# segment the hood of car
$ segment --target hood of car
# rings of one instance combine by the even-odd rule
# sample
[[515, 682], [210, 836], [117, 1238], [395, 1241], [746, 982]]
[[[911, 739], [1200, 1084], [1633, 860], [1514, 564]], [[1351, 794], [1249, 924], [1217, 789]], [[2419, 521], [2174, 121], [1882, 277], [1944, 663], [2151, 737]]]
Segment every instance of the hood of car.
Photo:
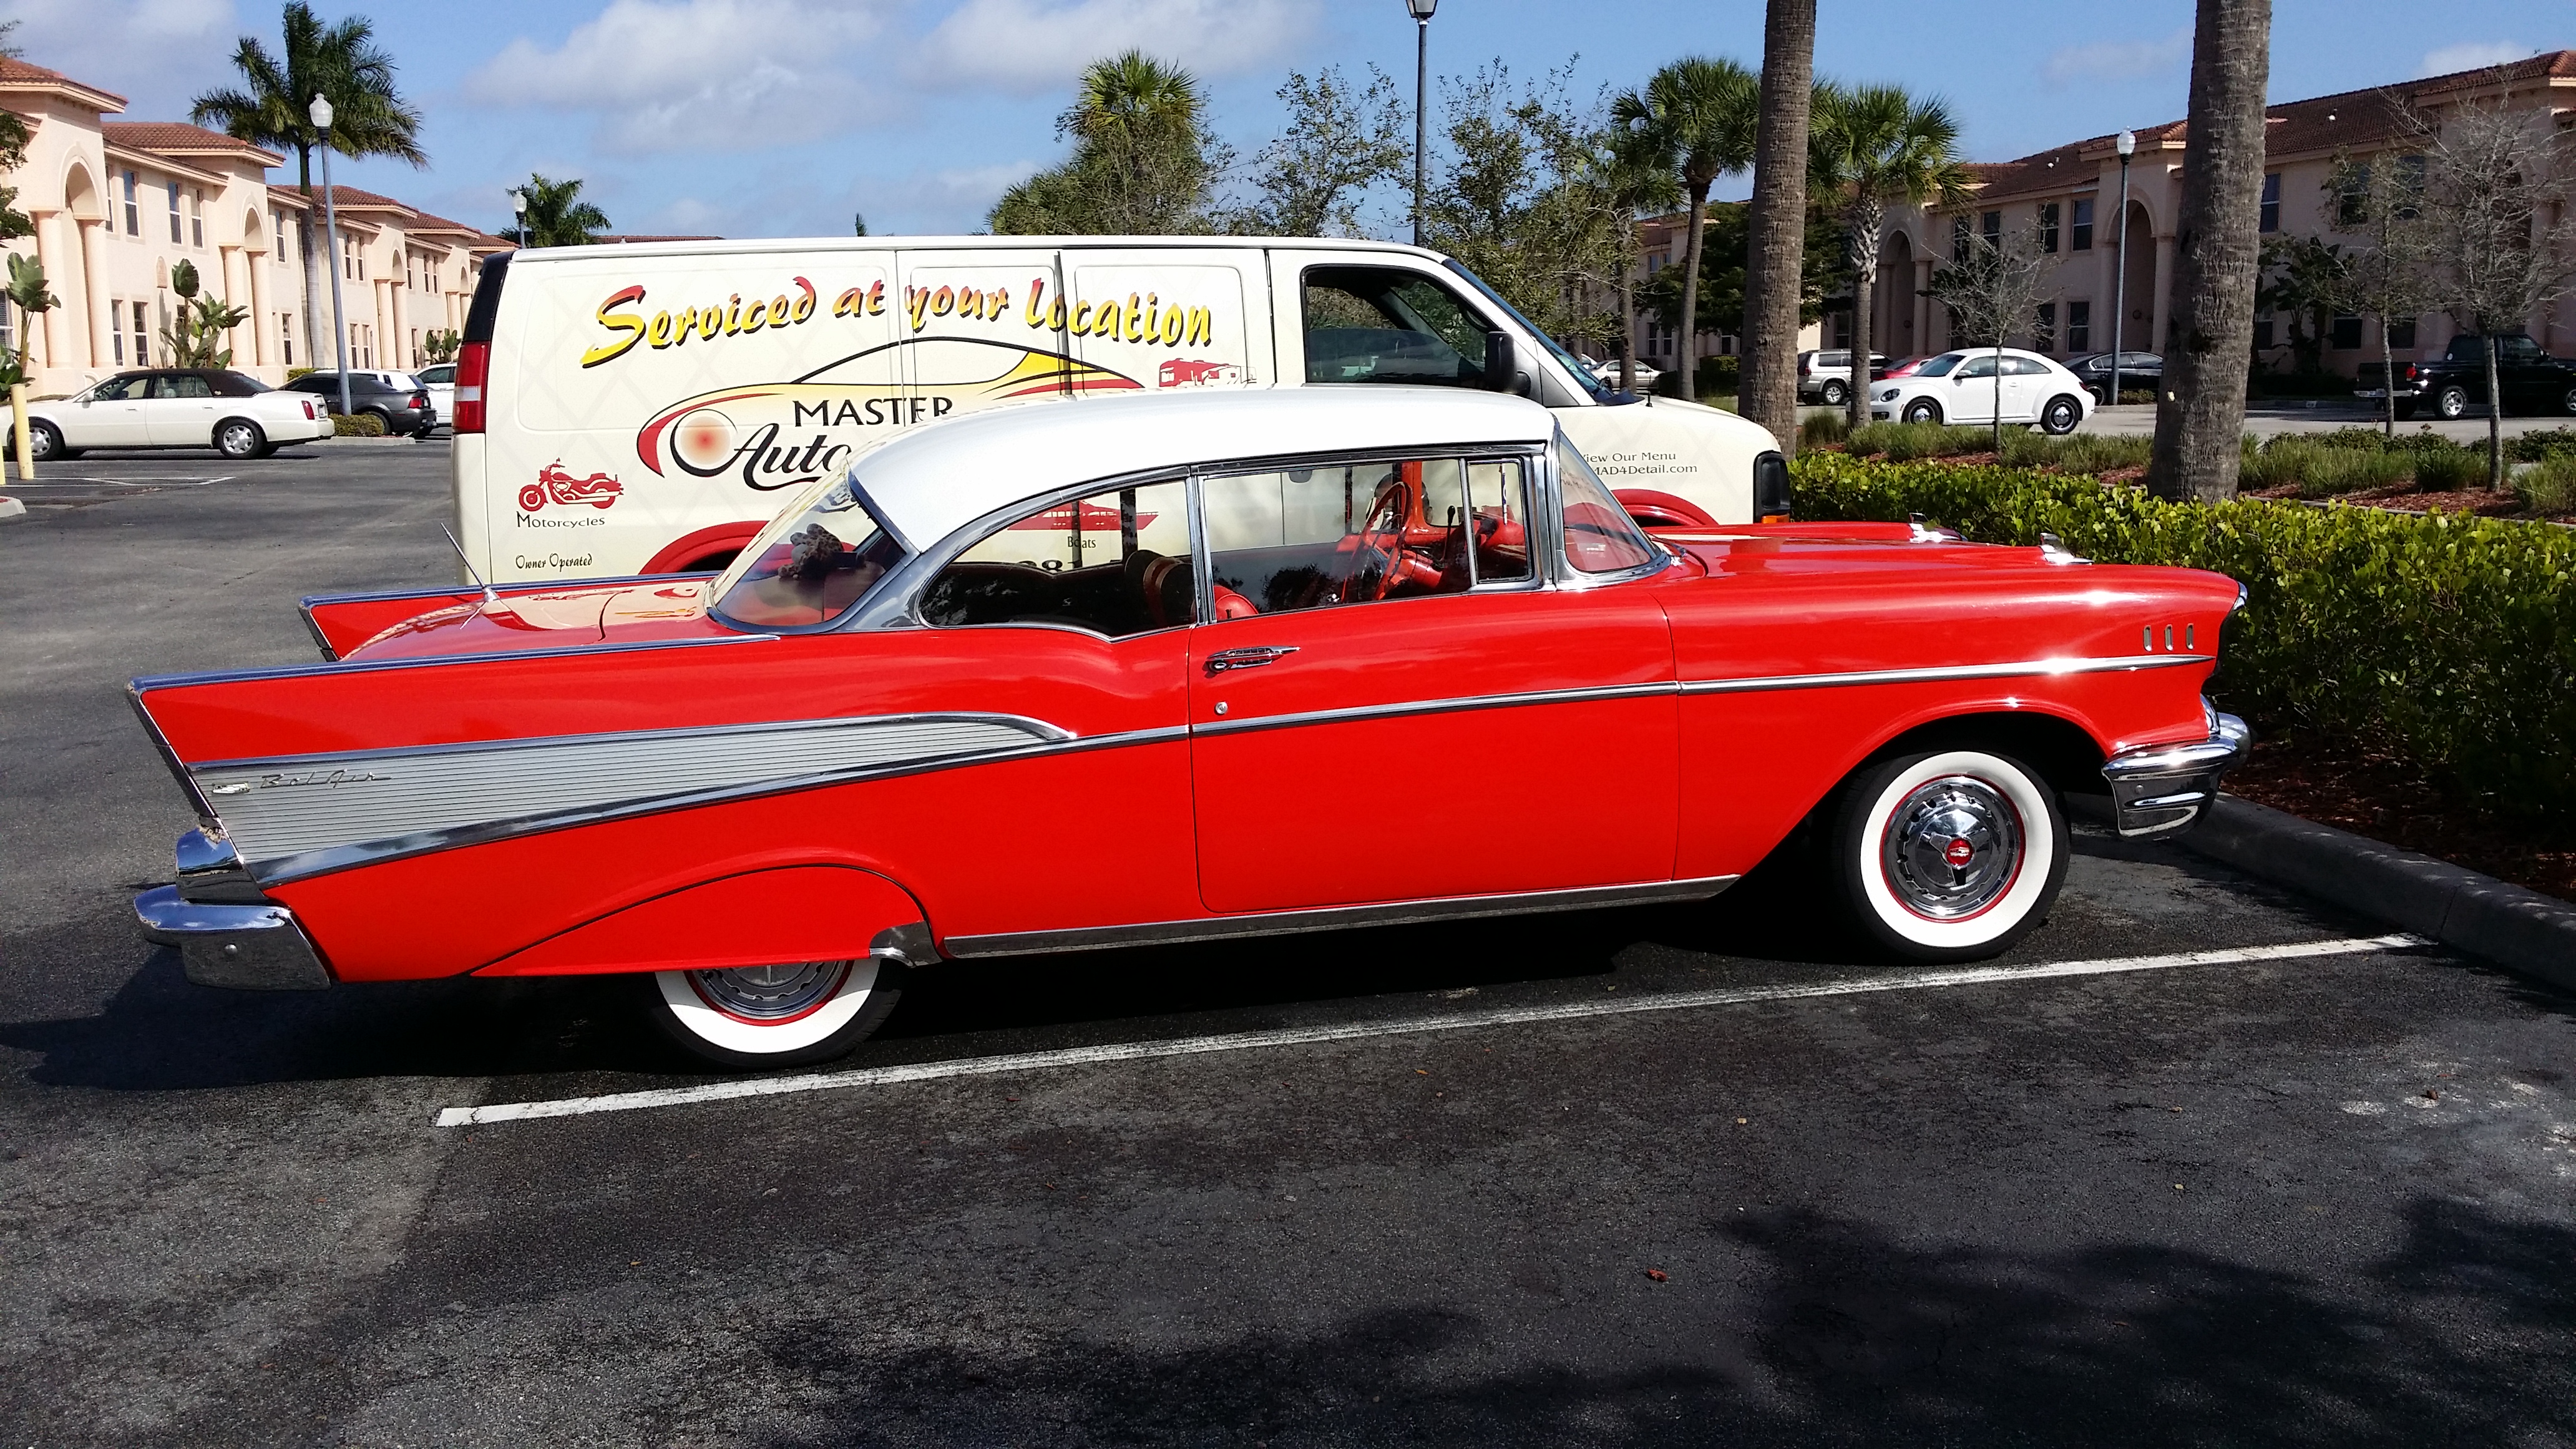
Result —
[[478, 598], [428, 611], [388, 627], [342, 656], [350, 661], [516, 652], [720, 636], [734, 633], [709, 618], [706, 602], [707, 579], [692, 578], [666, 582], [624, 583], [507, 594], [491, 601]]

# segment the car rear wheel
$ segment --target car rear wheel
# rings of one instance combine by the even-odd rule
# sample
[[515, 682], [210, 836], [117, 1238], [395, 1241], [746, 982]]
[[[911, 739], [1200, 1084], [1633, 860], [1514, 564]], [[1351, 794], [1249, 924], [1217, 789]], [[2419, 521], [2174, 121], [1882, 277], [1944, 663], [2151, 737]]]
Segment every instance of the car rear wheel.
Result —
[[2082, 421], [2082, 407], [2074, 398], [2062, 395], [2052, 399], [2042, 411], [2041, 427], [2048, 435], [2059, 436], [2071, 434]]
[[819, 1063], [843, 1056], [880, 1026], [902, 995], [903, 968], [873, 958], [714, 970], [656, 972], [651, 978], [657, 1019], [675, 1042], [705, 1060], [729, 1068], [765, 1068]]
[[1943, 419], [1942, 409], [1930, 399], [1918, 399], [1904, 407], [1902, 414], [1903, 421], [1910, 423], [1940, 423]]
[[2001, 953], [2041, 922], [2063, 883], [2067, 867], [2067, 828], [2055, 793], [2037, 773], [2009, 756], [1964, 748], [1902, 755], [1864, 769], [1845, 790], [1832, 839], [1832, 873], [1850, 915], [1864, 937], [1890, 954], [1931, 963], [1979, 960]]
[[266, 441], [262, 430], [254, 423], [245, 419], [228, 419], [218, 425], [214, 433], [214, 444], [218, 452], [227, 459], [239, 461], [253, 459], [263, 455], [266, 449]]
[[1823, 385], [1821, 391], [1821, 399], [1824, 405], [1835, 407], [1843, 406], [1848, 401], [1848, 389], [1840, 380], [1827, 380]]
[[2576, 415], [2576, 387], [2571, 387], [2561, 398], [2560, 408], [2562, 412], [2572, 415]]
[[2440, 417], [2447, 420], [2455, 420], [2464, 416], [2468, 409], [2468, 395], [2464, 387], [2453, 384], [2442, 387], [2436, 394], [2433, 401], [2434, 411]]

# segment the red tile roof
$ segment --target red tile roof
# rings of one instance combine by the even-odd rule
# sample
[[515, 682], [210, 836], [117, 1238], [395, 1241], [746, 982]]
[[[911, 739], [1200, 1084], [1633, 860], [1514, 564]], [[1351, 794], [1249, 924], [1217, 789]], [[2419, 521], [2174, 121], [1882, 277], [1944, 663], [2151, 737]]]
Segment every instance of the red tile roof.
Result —
[[106, 142], [134, 149], [180, 154], [221, 153], [241, 155], [262, 161], [267, 166], [283, 165], [284, 157], [250, 142], [190, 124], [175, 122], [131, 122], [103, 121], [101, 128]]
[[115, 110], [123, 110], [127, 100], [124, 96], [74, 80], [60, 72], [13, 57], [0, 57], [0, 84], [39, 85], [49, 84], [75, 88], [113, 101]]

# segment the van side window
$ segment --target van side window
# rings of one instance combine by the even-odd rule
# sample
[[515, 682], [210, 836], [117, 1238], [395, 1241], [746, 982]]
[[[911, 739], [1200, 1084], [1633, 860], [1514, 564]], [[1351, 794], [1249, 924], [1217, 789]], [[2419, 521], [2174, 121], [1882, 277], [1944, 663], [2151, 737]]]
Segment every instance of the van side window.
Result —
[[942, 627], [1031, 623], [1081, 629], [1115, 638], [1194, 622], [1196, 602], [1185, 483], [1173, 482], [1109, 491], [1036, 510], [1000, 528], [947, 565], [922, 593], [920, 611], [925, 622]]
[[1487, 320], [1447, 287], [1419, 273], [1396, 268], [1331, 266], [1310, 268], [1304, 274], [1302, 308], [1307, 383], [1387, 383], [1484, 387]]

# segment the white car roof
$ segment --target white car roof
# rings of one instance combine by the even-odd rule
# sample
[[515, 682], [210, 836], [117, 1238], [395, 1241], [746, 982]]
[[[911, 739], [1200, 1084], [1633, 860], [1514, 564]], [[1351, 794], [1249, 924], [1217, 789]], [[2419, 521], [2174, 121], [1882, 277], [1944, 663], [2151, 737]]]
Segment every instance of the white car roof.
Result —
[[1384, 448], [1545, 444], [1557, 431], [1554, 416], [1534, 402], [1503, 394], [1425, 387], [1372, 387], [1225, 391], [1089, 399], [1000, 409], [950, 419], [894, 441], [861, 459], [853, 471], [871, 503], [911, 548], [928, 548], [969, 522], [1018, 502], [1092, 480], [1180, 467], [1311, 453]]

